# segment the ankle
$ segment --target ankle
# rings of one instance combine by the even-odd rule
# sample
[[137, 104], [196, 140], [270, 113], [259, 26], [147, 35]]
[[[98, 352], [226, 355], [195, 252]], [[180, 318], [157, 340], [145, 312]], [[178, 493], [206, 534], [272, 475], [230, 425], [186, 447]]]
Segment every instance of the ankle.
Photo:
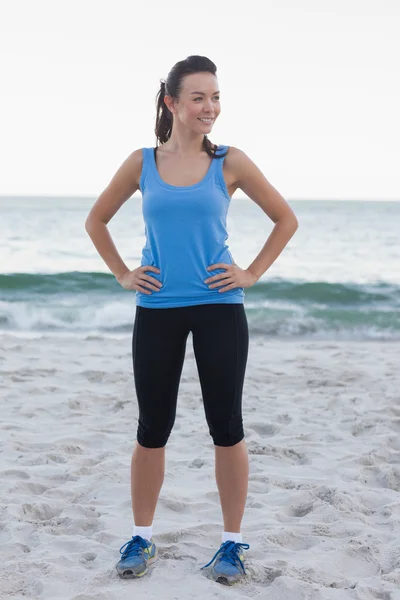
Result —
[[242, 538], [242, 534], [239, 532], [230, 532], [224, 531], [222, 534], [222, 543], [223, 543], [230, 540], [236, 542], [240, 543], [243, 541]]
[[153, 524], [149, 525], [151, 526], [139, 526], [133, 525], [133, 536], [139, 535], [140, 536], [149, 541], [151, 541], [152, 534], [153, 530]]

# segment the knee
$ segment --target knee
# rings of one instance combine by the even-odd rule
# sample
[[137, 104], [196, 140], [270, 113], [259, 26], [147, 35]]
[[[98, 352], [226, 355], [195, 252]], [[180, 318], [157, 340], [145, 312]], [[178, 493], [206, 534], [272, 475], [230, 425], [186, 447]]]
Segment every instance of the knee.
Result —
[[137, 436], [137, 442], [140, 447], [146, 450], [147, 449], [161, 449], [166, 447], [167, 442], [161, 442], [156, 440], [156, 441], [144, 438], [139, 438], [139, 436]]
[[165, 435], [161, 436], [150, 432], [144, 433], [140, 433], [138, 430], [137, 435], [137, 441], [142, 447], [152, 449], [165, 447], [169, 439], [169, 435]]
[[240, 415], [229, 419], [222, 420], [214, 423], [209, 423], [209, 432], [213, 440], [214, 445], [219, 446], [224, 446], [226, 447], [235, 445], [244, 439], [244, 432], [242, 418]]
[[147, 448], [160, 448], [165, 447], [168, 441], [172, 428], [168, 427], [167, 429], [158, 427], [154, 424], [151, 426], [146, 426], [139, 420], [137, 432], [137, 441], [142, 447]]

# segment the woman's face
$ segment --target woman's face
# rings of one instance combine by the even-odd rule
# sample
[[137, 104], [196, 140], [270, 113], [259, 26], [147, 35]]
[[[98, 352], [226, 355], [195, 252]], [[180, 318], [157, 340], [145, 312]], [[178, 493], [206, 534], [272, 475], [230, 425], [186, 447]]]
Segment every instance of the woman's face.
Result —
[[[220, 97], [217, 77], [211, 73], [205, 72], [200, 72], [187, 75], [182, 79], [183, 86], [178, 101], [172, 102], [171, 96], [166, 96], [168, 104], [167, 105], [173, 114], [174, 122], [179, 121], [187, 127], [197, 133], [208, 134], [220, 113]], [[201, 118], [210, 120], [202, 122]]]

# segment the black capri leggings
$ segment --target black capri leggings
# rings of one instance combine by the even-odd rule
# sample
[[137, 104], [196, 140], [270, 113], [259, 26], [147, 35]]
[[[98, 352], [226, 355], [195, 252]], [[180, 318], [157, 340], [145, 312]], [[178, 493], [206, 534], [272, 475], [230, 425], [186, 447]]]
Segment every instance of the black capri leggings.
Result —
[[216, 303], [159, 309], [137, 306], [132, 339], [133, 372], [139, 409], [137, 440], [143, 447], [156, 448], [165, 446], [172, 430], [175, 421], [178, 391], [188, 335], [192, 331], [194, 352], [198, 371], [207, 423], [214, 444], [220, 446], [232, 446], [240, 442], [244, 437], [242, 418], [242, 392], [248, 353], [249, 337], [247, 319], [243, 304], [232, 304]]

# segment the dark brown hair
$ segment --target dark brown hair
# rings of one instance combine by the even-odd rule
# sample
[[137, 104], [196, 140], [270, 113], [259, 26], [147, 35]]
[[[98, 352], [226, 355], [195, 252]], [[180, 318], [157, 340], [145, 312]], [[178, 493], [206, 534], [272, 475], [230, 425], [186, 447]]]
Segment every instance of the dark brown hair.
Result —
[[[217, 70], [216, 65], [207, 57], [195, 55], [191, 55], [184, 60], [177, 62], [170, 71], [166, 80], [160, 80], [160, 89], [156, 97], [156, 115], [155, 134], [158, 141], [163, 144], [170, 138], [172, 130], [173, 119], [172, 114], [164, 102], [164, 96], [168, 95], [174, 98], [178, 99], [183, 85], [183, 78], [188, 74], [200, 72], [209, 72], [215, 75]], [[205, 133], [203, 141], [203, 148], [211, 158], [221, 158], [227, 154], [215, 154], [217, 146], [211, 143]]]

